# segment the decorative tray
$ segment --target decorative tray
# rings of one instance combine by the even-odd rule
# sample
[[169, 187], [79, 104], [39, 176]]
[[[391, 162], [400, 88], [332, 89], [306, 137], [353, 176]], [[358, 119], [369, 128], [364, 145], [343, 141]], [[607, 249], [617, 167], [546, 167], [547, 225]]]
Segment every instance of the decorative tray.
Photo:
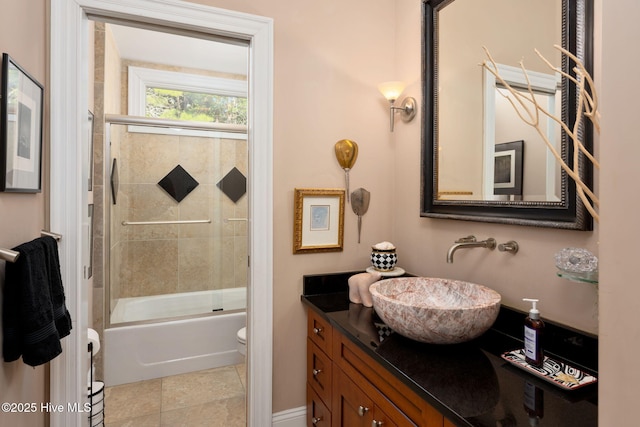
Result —
[[544, 363], [542, 368], [538, 368], [529, 364], [525, 360], [525, 354], [523, 349], [519, 349], [502, 354], [502, 358], [515, 366], [533, 374], [544, 380], [556, 385], [566, 390], [573, 390], [597, 382], [597, 378], [589, 374], [562, 362], [557, 361], [547, 357], [544, 358]]

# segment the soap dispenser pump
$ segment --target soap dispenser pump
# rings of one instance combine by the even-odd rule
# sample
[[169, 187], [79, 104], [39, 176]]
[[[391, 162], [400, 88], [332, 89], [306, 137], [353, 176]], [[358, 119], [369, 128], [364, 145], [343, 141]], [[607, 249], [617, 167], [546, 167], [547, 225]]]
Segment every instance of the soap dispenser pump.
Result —
[[543, 321], [540, 318], [540, 314], [537, 308], [538, 299], [534, 299], [524, 298], [523, 301], [532, 302], [532, 307], [527, 318], [525, 318], [524, 327], [525, 359], [526, 362], [531, 365], [537, 367], [542, 367], [544, 363], [544, 358], [542, 345], [543, 333], [545, 325]]

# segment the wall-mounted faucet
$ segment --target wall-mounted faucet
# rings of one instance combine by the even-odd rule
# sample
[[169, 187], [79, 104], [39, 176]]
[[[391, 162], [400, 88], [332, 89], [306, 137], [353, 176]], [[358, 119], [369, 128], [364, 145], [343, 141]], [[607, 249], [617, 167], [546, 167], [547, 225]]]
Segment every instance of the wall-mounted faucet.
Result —
[[475, 236], [470, 235], [466, 237], [461, 238], [455, 241], [455, 244], [450, 247], [447, 254], [447, 263], [453, 263], [453, 256], [455, 252], [459, 249], [464, 248], [474, 248], [478, 247], [485, 248], [492, 250], [496, 248], [496, 240], [493, 238], [489, 238], [485, 240], [481, 241], [477, 241]]

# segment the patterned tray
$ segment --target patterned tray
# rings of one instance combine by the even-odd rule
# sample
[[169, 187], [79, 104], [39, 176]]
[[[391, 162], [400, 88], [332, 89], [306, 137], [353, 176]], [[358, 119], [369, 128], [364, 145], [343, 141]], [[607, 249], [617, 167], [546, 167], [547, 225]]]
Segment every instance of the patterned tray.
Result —
[[578, 369], [561, 362], [545, 357], [543, 368], [538, 368], [525, 362], [525, 354], [523, 349], [519, 349], [502, 354], [502, 358], [516, 366], [566, 390], [573, 390], [597, 382], [597, 378]]

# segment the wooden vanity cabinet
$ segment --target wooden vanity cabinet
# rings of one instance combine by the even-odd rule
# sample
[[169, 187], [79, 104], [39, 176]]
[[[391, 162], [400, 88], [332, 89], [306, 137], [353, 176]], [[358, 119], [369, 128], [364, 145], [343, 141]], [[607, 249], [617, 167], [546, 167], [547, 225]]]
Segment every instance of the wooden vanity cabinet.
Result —
[[330, 323], [314, 312], [309, 311], [307, 329], [307, 426], [332, 426], [331, 409], [333, 366], [331, 358], [333, 329]]
[[307, 366], [307, 423], [308, 427], [319, 426], [346, 427], [406, 427], [410, 426], [429, 427], [454, 427], [451, 423], [440, 413], [343, 335], [331, 327], [330, 323], [312, 310], [308, 310]]

